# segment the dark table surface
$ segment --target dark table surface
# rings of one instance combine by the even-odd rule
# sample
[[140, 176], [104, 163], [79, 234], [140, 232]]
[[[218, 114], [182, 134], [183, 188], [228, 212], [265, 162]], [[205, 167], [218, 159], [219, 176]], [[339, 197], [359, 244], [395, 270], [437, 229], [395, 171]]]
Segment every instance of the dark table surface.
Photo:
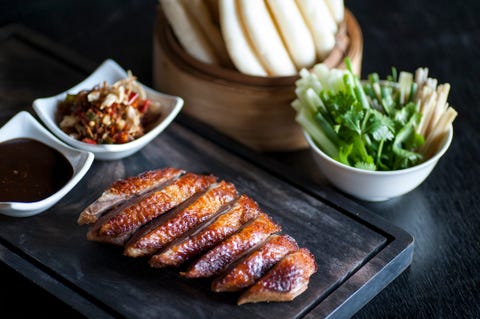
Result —
[[[478, 127], [480, 91], [477, 87], [480, 83], [480, 1], [463, 1], [373, 1], [345, 0], [347, 5], [359, 21], [364, 37], [362, 75], [375, 71], [385, 76], [393, 65], [401, 70], [413, 71], [418, 67], [428, 67], [431, 75], [442, 83], [449, 82], [452, 86], [449, 101], [460, 114], [454, 122], [454, 138], [450, 148], [427, 180], [414, 191], [396, 199], [378, 203], [356, 202], [415, 236], [415, 250], [412, 265], [355, 315], [356, 318], [480, 318], [480, 206], [477, 200], [480, 152], [480, 136]], [[31, 0], [14, 2], [3, 0], [0, 4], [0, 27], [13, 23], [23, 25], [66, 47], [94, 63], [99, 63], [107, 58], [112, 58], [124, 66], [131, 67], [143, 82], [150, 85], [152, 76], [152, 34], [154, 26], [156, 1], [90, 1]], [[0, 294], [0, 311], [3, 318], [22, 317], [42, 313], [55, 317], [72, 318], [81, 316], [66, 305], [7, 266], [0, 262], [0, 277], [3, 285]], [[312, 157], [307, 150], [287, 153], [273, 153], [268, 156], [289, 166], [291, 171], [325, 188], [331, 187], [319, 173], [315, 173]]]

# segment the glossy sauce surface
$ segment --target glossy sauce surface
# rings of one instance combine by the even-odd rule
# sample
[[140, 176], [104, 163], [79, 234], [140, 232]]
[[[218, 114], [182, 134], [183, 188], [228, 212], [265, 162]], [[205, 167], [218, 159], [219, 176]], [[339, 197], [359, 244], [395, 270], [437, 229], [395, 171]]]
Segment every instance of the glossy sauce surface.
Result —
[[73, 168], [65, 157], [58, 151], [40, 142], [30, 139], [22, 138], [5, 141], [0, 143], [0, 202], [35, 202], [46, 198], [53, 194], [66, 184], [73, 174]]

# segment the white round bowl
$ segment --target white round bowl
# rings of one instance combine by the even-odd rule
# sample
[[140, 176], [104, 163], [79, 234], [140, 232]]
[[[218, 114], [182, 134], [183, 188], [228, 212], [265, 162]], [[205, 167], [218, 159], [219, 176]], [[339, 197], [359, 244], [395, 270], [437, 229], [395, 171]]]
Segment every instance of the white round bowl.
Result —
[[410, 168], [392, 171], [369, 171], [348, 166], [335, 160], [324, 153], [315, 143], [308, 134], [304, 130], [304, 135], [311, 148], [315, 160], [322, 173], [327, 179], [331, 183], [338, 189], [359, 199], [367, 201], [382, 201], [399, 196], [411, 191], [421, 184], [429, 175], [439, 160], [450, 146], [453, 136], [453, 127], [450, 126], [448, 133], [439, 150], [435, 155], [426, 161]]

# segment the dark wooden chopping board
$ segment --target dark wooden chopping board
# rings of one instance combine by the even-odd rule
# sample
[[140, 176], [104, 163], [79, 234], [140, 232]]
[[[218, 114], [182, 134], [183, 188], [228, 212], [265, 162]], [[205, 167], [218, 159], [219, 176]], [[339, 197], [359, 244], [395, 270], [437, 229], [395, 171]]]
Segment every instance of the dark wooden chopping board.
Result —
[[[308, 191], [309, 186], [293, 182], [288, 173], [265, 169], [266, 159], [235, 144], [225, 147], [224, 138], [220, 136], [217, 143], [210, 129], [182, 116], [139, 153], [119, 161], [95, 161], [90, 170], [80, 183], [56, 205], [42, 214], [28, 218], [15, 218], [0, 216], [0, 259], [42, 286], [85, 315], [93, 317], [164, 318], [258, 318], [341, 317], [353, 314], [410, 264], [413, 252], [413, 238], [401, 230], [386, 223], [341, 196], [331, 195], [323, 197], [316, 192]], [[292, 235], [302, 247], [307, 247], [315, 255], [319, 268], [317, 273], [312, 276], [308, 290], [292, 302], [236, 305], [238, 294], [214, 293], [209, 290], [209, 280], [183, 280], [174, 269], [151, 269], [145, 259], [133, 259], [123, 256], [121, 250], [115, 247], [87, 241], [85, 237], [87, 228], [76, 225], [76, 220], [81, 210], [98, 196], [114, 180], [149, 170], [167, 166], [172, 166], [199, 173], [210, 173], [235, 184], [240, 192], [249, 195], [282, 226], [283, 232]], [[35, 98], [54, 95], [81, 81], [95, 66], [70, 53], [31, 31], [16, 27], [1, 30], [0, 39], [0, 126], [22, 109], [32, 111], [31, 104]], [[123, 66], [130, 69], [135, 73], [135, 66]]]

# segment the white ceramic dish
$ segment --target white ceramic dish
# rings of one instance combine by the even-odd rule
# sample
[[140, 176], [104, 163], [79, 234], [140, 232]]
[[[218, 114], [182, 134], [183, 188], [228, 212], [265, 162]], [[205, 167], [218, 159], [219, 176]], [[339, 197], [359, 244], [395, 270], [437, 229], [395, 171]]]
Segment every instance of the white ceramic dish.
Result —
[[139, 138], [130, 142], [123, 144], [114, 144], [94, 145], [85, 143], [75, 139], [62, 131], [55, 121], [55, 115], [58, 103], [66, 97], [67, 93], [77, 93], [84, 89], [90, 89], [104, 81], [110, 84], [127, 77], [127, 72], [114, 61], [108, 58], [86, 79], [74, 87], [55, 96], [37, 99], [33, 103], [33, 108], [43, 122], [55, 135], [68, 144], [76, 148], [94, 153], [96, 159], [105, 160], [114, 160], [123, 158], [129, 156], [138, 151], [146, 145], [164, 130], [174, 119], [183, 107], [183, 100], [179, 97], [163, 94], [143, 85], [149, 99], [158, 101], [162, 104], [161, 115], [153, 127], [146, 134]]
[[73, 170], [73, 174], [69, 181], [59, 190], [50, 196], [42, 200], [34, 202], [0, 202], [0, 213], [6, 215], [17, 217], [25, 217], [34, 215], [43, 212], [55, 204], [73, 188], [83, 177], [89, 169], [94, 159], [94, 155], [90, 152], [75, 149], [68, 146], [59, 140], [46, 129], [28, 112], [22, 111], [9, 120], [0, 130], [0, 143], [9, 140], [19, 138], [27, 138], [36, 140], [53, 148], [62, 153], [72, 166]]
[[453, 127], [450, 126], [448, 134], [438, 152], [432, 157], [426, 161], [418, 165], [405, 169], [393, 171], [370, 171], [359, 169], [345, 165], [333, 159], [327, 155], [316, 145], [308, 134], [304, 132], [305, 137], [313, 152], [315, 161], [323, 174], [334, 186], [348, 194], [360, 199], [367, 201], [382, 201], [399, 196], [411, 191], [421, 184], [429, 175], [440, 159], [450, 146], [453, 136]]

